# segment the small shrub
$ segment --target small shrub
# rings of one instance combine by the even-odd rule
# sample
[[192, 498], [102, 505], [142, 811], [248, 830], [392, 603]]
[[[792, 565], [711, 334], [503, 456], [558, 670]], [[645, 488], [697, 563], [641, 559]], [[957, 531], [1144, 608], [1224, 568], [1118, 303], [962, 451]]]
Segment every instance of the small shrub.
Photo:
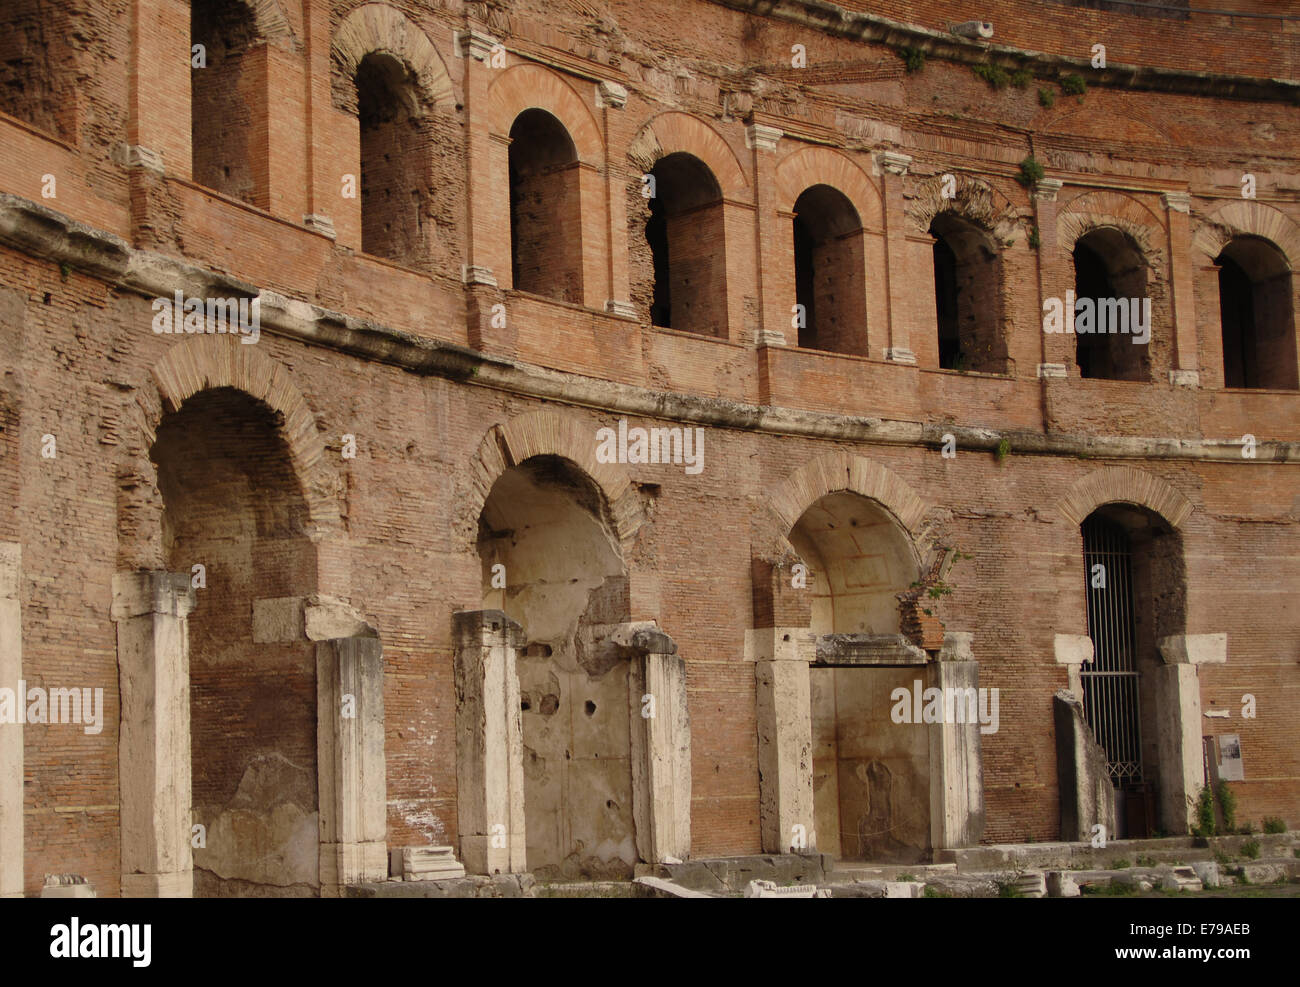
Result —
[[1060, 80], [1061, 90], [1068, 95], [1083, 95], [1086, 91], [1086, 82], [1082, 76], [1077, 74], [1072, 74], [1064, 77]]
[[909, 873], [898, 876], [896, 879], [897, 882], [915, 882], [916, 879], [915, 876]]
[[1149, 855], [1144, 856], [1139, 856], [1137, 859], [1137, 865], [1140, 867], [1152, 868], [1157, 866], [1158, 862], [1154, 858]]
[[1230, 858], [1222, 850], [1216, 849], [1213, 854], [1215, 862], [1221, 867], [1226, 868], [1231, 862]]
[[1235, 811], [1236, 807], [1236, 798], [1226, 782], [1221, 781], [1217, 787], [1215, 793], [1224, 821], [1224, 833], [1231, 833], [1236, 827]]
[[1258, 840], [1252, 839], [1242, 845], [1241, 850], [1242, 854], [1247, 858], [1251, 860], [1257, 860], [1260, 854], [1260, 845]]
[[1298, 859], [1300, 859], [1300, 848], [1298, 848], [1293, 850], [1293, 856]]
[[1003, 461], [1009, 454], [1011, 449], [1009, 440], [1002, 437], [997, 446], [995, 452], [996, 457], [999, 462]]
[[1018, 180], [1024, 186], [1031, 187], [1045, 176], [1045, 168], [1031, 155], [1022, 160]]
[[1022, 68], [1014, 71], [1010, 74], [1009, 79], [1011, 85], [1018, 89], [1026, 89], [1032, 80], [1032, 74], [1027, 70]]
[[897, 51], [898, 56], [904, 60], [906, 73], [914, 73], [919, 71], [923, 68], [925, 61], [925, 53], [919, 49], [911, 47], [903, 47]]
[[1206, 838], [1214, 835], [1216, 830], [1216, 822], [1214, 802], [1214, 794], [1209, 785], [1202, 787], [1198, 794], [1196, 804], [1196, 812], [1197, 822], [1192, 831], [1194, 836]]
[[1003, 882], [999, 881], [997, 884], [999, 891], [999, 898], [1019, 898], [1023, 896], [1014, 882]]
[[1050, 108], [1054, 105], [1056, 97], [1054, 91], [1049, 88], [1038, 88], [1038, 101], [1041, 107]]
[[923, 897], [928, 898], [950, 898], [953, 896], [946, 892], [941, 891], [929, 885], [927, 885], [924, 890]]
[[1132, 866], [1130, 861], [1125, 858], [1121, 858], [1112, 862], [1111, 869], [1126, 869]]
[[1254, 823], [1251, 821], [1247, 821], [1235, 830], [1240, 835], [1252, 835], [1255, 831]]
[[1003, 67], [993, 64], [972, 65], [972, 72], [995, 89], [1002, 89], [1008, 84], [1011, 78]]
[[1280, 834], [1287, 832], [1287, 825], [1285, 821], [1279, 817], [1265, 817], [1263, 821], [1263, 832], [1267, 834]]
[[1040, 232], [1036, 224], [1032, 228], [1028, 238], [1028, 244], [1031, 248], [1036, 250], [1040, 248], [1041, 242]]

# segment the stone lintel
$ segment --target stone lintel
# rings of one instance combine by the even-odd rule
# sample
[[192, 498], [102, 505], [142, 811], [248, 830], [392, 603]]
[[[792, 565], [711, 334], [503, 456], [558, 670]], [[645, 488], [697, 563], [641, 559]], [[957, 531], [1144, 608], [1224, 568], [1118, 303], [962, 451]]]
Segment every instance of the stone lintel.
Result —
[[452, 614], [454, 640], [458, 648], [490, 647], [500, 643], [499, 636], [505, 629], [508, 645], [521, 649], [527, 643], [524, 629], [499, 609], [488, 610], [457, 611]]
[[745, 661], [800, 661], [806, 664], [812, 663], [816, 656], [816, 634], [805, 627], [777, 627], [771, 628], [747, 629], [745, 633]]
[[816, 643], [816, 664], [840, 666], [907, 666], [924, 665], [929, 660], [926, 652], [912, 643], [904, 635], [855, 634], [829, 634], [818, 636]]
[[1158, 649], [1165, 664], [1224, 664], [1227, 659], [1227, 633], [1218, 634], [1174, 635], [1158, 640]]

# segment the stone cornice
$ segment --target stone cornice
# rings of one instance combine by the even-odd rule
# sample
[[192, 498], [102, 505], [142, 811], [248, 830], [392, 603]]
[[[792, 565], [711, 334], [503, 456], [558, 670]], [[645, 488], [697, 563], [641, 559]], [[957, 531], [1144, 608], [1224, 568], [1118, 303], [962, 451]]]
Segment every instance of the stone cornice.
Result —
[[1242, 458], [1240, 439], [1192, 439], [1079, 435], [990, 429], [949, 423], [931, 424], [749, 404], [735, 400], [663, 391], [554, 370], [480, 352], [461, 345], [434, 340], [287, 297], [173, 257], [132, 247], [119, 237], [86, 225], [22, 197], [0, 192], [0, 244], [77, 269], [145, 297], [169, 297], [178, 289], [190, 296], [260, 296], [261, 331], [331, 348], [357, 357], [395, 365], [408, 371], [607, 413], [664, 419], [705, 426], [871, 444], [941, 447], [950, 433], [964, 451], [994, 451], [1005, 438], [1015, 454], [1079, 457], [1097, 460], [1198, 460], [1242, 464], [1300, 464], [1300, 441], [1265, 441], [1257, 443], [1255, 460]]
[[930, 58], [969, 64], [1001, 64], [1005, 69], [1029, 68], [1036, 78], [1048, 80], [1081, 73], [1089, 86], [1104, 86], [1241, 99], [1295, 102], [1300, 98], [1300, 81], [1111, 63], [1104, 69], [1094, 69], [1089, 58], [1067, 57], [996, 44], [900, 22], [872, 13], [852, 11], [826, 0], [711, 0], [716, 4], [756, 15], [781, 20], [849, 39], [917, 49]]

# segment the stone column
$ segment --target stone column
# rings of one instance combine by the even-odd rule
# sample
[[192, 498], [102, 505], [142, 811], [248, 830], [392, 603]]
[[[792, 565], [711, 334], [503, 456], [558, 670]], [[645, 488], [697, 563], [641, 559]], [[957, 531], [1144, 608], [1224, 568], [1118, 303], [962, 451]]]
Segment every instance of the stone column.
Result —
[[525, 645], [523, 629], [499, 610], [456, 612], [453, 616], [456, 691], [458, 819], [461, 860], [468, 872], [480, 874], [519, 873], [526, 871], [526, 840], [523, 786], [523, 746], [519, 688], [516, 667], [518, 650]]
[[951, 706], [962, 713], [929, 726], [931, 842], [935, 850], [975, 846], [982, 840], [985, 821], [983, 793], [981, 726], [978, 717], [971, 719], [966, 689], [978, 697], [979, 667], [971, 648], [973, 633], [946, 632], [938, 660], [930, 664], [930, 685], [943, 691], [945, 699], [945, 713], [949, 709], [947, 695], [952, 694], [959, 698]]
[[1204, 782], [1200, 692], [1198, 665], [1226, 663], [1227, 634], [1221, 634], [1177, 635], [1159, 639], [1158, 649], [1165, 664], [1155, 670], [1157, 725], [1157, 752], [1160, 780], [1159, 805], [1162, 828], [1176, 835], [1187, 832], [1193, 820], [1195, 798]]
[[884, 357], [889, 361], [915, 365], [916, 357], [911, 347], [910, 332], [913, 319], [909, 295], [914, 289], [914, 272], [909, 271], [903, 183], [912, 159], [909, 155], [893, 152], [883, 152], [877, 157], [880, 168], [886, 235], [886, 274], [889, 308], [889, 340]]
[[630, 740], [635, 828], [638, 856], [648, 863], [662, 863], [667, 858], [686, 859], [690, 852], [691, 769], [689, 708], [687, 703], [685, 662], [676, 653], [676, 645], [667, 634], [646, 625], [628, 624], [611, 635], [611, 641], [630, 650], [629, 686]]
[[122, 897], [190, 897], [193, 890], [191, 843], [191, 770], [188, 637], [187, 617], [196, 603], [188, 574], [159, 571], [119, 572], [113, 579], [112, 619], [116, 622], [121, 704], [119, 751]]
[[746, 656], [755, 662], [760, 791], [760, 829], [763, 852], [783, 853], [816, 848], [813, 795], [813, 773], [809, 666], [815, 652], [815, 636], [807, 628], [779, 627], [747, 631]]
[[[1075, 361], [1074, 349], [1075, 337], [1072, 333], [1050, 334], [1043, 332], [1044, 305], [1049, 298], [1059, 297], [1063, 306], [1066, 274], [1063, 269], [1057, 226], [1058, 208], [1057, 196], [1064, 185], [1060, 179], [1042, 178], [1036, 184], [1033, 191], [1033, 203], [1040, 242], [1037, 252], [1038, 286], [1039, 306], [1034, 326], [1041, 339], [1041, 359], [1037, 369], [1038, 378], [1065, 378]], [[1072, 327], [1074, 312], [1064, 312], [1064, 325]]]
[[[22, 724], [18, 722], [0, 722], [0, 898], [22, 897], [24, 884], [24, 832], [23, 741]], [[16, 721], [19, 705], [25, 703], [25, 696], [19, 694], [22, 671], [21, 610], [19, 582], [21, 575], [21, 545], [15, 542], [1, 542], [0, 547], [0, 689], [13, 690], [15, 706], [13, 712]]]
[[1199, 367], [1194, 300], [1194, 288], [1190, 258], [1192, 251], [1190, 224], [1190, 195], [1184, 191], [1163, 194], [1162, 199], [1166, 209], [1169, 253], [1169, 271], [1174, 338], [1173, 343], [1173, 366], [1169, 373], [1171, 384], [1194, 387], [1199, 385]]
[[386, 768], [384, 740], [383, 657], [379, 637], [345, 637], [317, 642], [317, 730], [320, 822], [320, 880], [322, 897], [339, 897], [342, 887], [387, 879], [388, 869], [386, 838]]
[[793, 213], [778, 211], [774, 154], [784, 133], [777, 128], [752, 123], [746, 130], [747, 145], [752, 149], [757, 209], [756, 236], [756, 270], [760, 301], [758, 345], [798, 345], [798, 329], [791, 326], [792, 308], [796, 301], [795, 277], [793, 251]]

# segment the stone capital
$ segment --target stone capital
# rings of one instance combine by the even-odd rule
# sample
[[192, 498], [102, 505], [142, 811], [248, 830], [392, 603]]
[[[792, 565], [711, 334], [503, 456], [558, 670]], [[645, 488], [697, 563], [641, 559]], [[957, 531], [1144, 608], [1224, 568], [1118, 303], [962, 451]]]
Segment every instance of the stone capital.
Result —
[[746, 129], [746, 147], [766, 151], [775, 150], [779, 141], [784, 135], [783, 131], [778, 128], [760, 124], [751, 124]]
[[1227, 662], [1227, 633], [1215, 634], [1175, 635], [1162, 638], [1157, 642], [1158, 649], [1164, 662], [1169, 665], [1182, 664], [1194, 665], [1205, 664], [1222, 664]]
[[123, 143], [115, 146], [114, 153], [114, 159], [116, 163], [129, 169], [140, 168], [162, 175], [165, 171], [163, 155], [159, 152], [141, 145], [132, 145]]
[[1062, 180], [1058, 179], [1044, 177], [1036, 182], [1034, 188], [1034, 198], [1044, 201], [1056, 201], [1059, 192], [1063, 186]]
[[471, 57], [479, 61], [486, 60], [494, 48], [498, 47], [499, 41], [492, 36], [474, 29], [457, 33], [455, 49], [459, 57]]
[[113, 578], [113, 597], [111, 607], [111, 618], [117, 622], [148, 614], [158, 614], [184, 618], [192, 611], [196, 601], [189, 574], [160, 571], [117, 572]]
[[1187, 192], [1167, 192], [1162, 195], [1162, 203], [1167, 210], [1187, 214], [1190, 212], [1190, 194]]
[[307, 214], [302, 218], [304, 226], [331, 239], [337, 239], [337, 232], [333, 221], [329, 216], [321, 214]]
[[889, 174], [900, 176], [906, 175], [913, 160], [912, 156], [897, 152], [883, 151], [878, 153], [877, 158], [880, 167]]
[[481, 265], [462, 265], [462, 280], [467, 285], [481, 285], [495, 288], [499, 286], [492, 268]]
[[916, 365], [917, 361], [914, 351], [905, 347], [891, 347], [886, 349], [885, 354], [886, 361], [908, 365]]
[[1041, 363], [1037, 365], [1037, 376], [1040, 378], [1063, 378], [1067, 377], [1067, 370], [1065, 364], [1049, 363]]
[[1196, 370], [1169, 370], [1169, 378], [1171, 385], [1183, 387], [1189, 387], [1194, 388], [1199, 387], [1199, 372]]
[[1091, 638], [1085, 635], [1058, 634], [1054, 638], [1055, 661], [1058, 665], [1077, 666], [1093, 660], [1094, 656], [1094, 646]]
[[611, 299], [607, 299], [605, 303], [605, 311], [609, 314], [619, 317], [632, 319], [636, 318], [636, 310], [633, 304], [629, 301]]
[[615, 109], [621, 109], [625, 107], [628, 96], [627, 89], [620, 84], [606, 80], [601, 80], [597, 85], [597, 106], [602, 107], [607, 107]]

